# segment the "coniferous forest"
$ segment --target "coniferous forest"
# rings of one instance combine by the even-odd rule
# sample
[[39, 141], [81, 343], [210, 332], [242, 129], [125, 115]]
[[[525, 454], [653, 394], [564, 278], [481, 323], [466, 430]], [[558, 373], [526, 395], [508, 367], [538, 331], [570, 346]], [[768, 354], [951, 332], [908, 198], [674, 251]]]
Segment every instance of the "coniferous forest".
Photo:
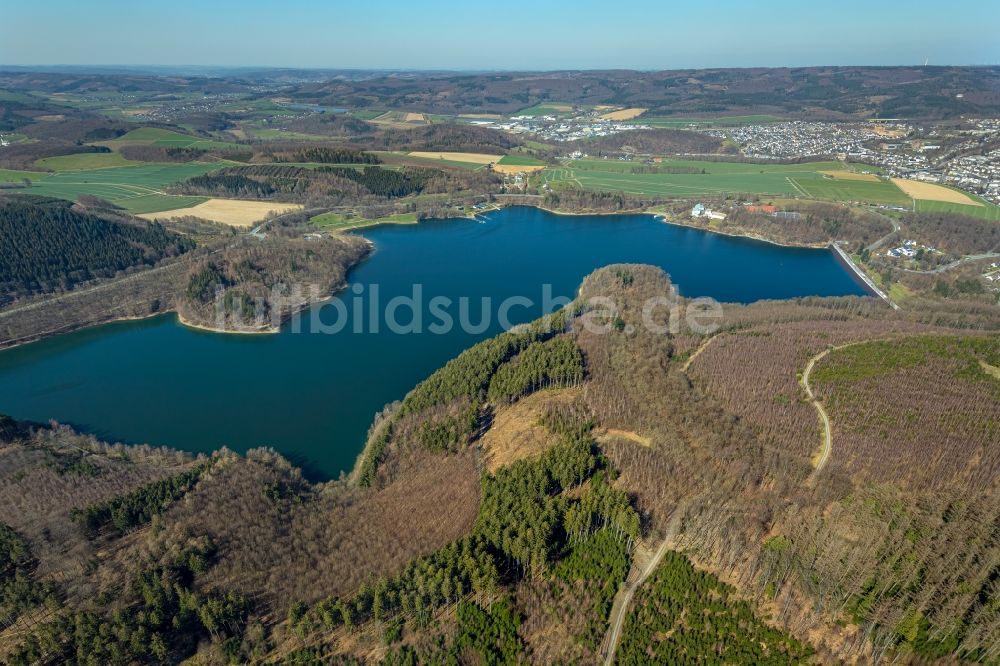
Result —
[[168, 231], [161, 225], [152, 222], [109, 219], [75, 207], [70, 201], [34, 197], [0, 196], [0, 236], [5, 240], [0, 245], [0, 300], [56, 290], [68, 290], [78, 283], [101, 277], [110, 277], [129, 268], [154, 264], [164, 258], [184, 253], [194, 247], [192, 241]]

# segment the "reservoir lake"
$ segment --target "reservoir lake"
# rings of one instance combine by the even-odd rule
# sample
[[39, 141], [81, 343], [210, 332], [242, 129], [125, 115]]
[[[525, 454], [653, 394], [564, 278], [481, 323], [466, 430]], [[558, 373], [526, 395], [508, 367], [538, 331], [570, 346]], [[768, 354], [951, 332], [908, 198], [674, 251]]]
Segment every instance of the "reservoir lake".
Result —
[[[353, 467], [374, 414], [470, 345], [500, 332], [496, 307], [505, 297], [528, 297], [535, 305], [510, 309], [512, 323], [524, 323], [542, 315], [543, 285], [549, 284], [554, 296], [572, 297], [586, 274], [610, 263], [647, 263], [664, 268], [685, 297], [709, 296], [726, 303], [809, 296], [865, 295], [861, 282], [828, 250], [790, 248], [667, 224], [649, 215], [559, 216], [536, 208], [516, 207], [488, 213], [477, 220], [458, 219], [369, 228], [359, 233], [376, 244], [373, 254], [348, 274], [351, 287], [302, 315], [299, 333], [288, 323], [275, 335], [225, 335], [191, 329], [179, 324], [175, 315], [102, 325], [0, 352], [0, 414], [42, 422], [53, 419], [106, 440], [157, 445], [205, 453], [225, 446], [240, 452], [269, 445], [297, 463], [312, 480], [334, 478]], [[376, 284], [382, 308], [395, 296], [412, 296], [414, 283], [423, 286], [424, 332], [397, 335], [382, 324], [377, 332], [368, 327], [371, 293]], [[482, 296], [494, 299], [487, 326], [469, 332], [456, 325], [445, 334], [428, 331], [427, 301], [445, 295], [457, 304], [449, 310], [458, 322], [458, 299], [467, 296], [469, 319], [475, 325], [483, 321]], [[337, 333], [310, 332], [313, 314], [329, 325], [338, 320], [338, 300], [347, 316]], [[396, 321], [409, 323], [413, 313], [402, 307]], [[365, 318], [364, 332], [355, 332], [357, 314]]]

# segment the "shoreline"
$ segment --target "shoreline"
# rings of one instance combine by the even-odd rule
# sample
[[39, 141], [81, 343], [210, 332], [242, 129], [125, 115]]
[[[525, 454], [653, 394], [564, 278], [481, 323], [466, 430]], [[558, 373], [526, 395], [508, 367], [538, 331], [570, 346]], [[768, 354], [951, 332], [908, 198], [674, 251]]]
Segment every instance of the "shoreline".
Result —
[[708, 227], [704, 227], [668, 218], [664, 213], [648, 209], [618, 212], [612, 212], [588, 211], [584, 212], [564, 211], [534, 204], [516, 204], [515, 206], [533, 207], [555, 215], [564, 216], [603, 216], [607, 217], [625, 215], [649, 215], [665, 224], [733, 238], [740, 238], [755, 241], [786, 248], [799, 249], [812, 249], [819, 250], [828, 248], [830, 244], [825, 242], [817, 243], [797, 243], [780, 241], [748, 232], [744, 233], [725, 231]]
[[751, 240], [785, 248], [796, 249], [823, 249], [828, 248], [830, 244], [826, 243], [799, 243], [779, 241], [752, 233], [744, 233], [724, 231], [707, 227], [702, 227], [687, 223], [669, 219], [662, 213], [647, 212], [653, 215], [665, 223], [671, 225], [705, 232], [733, 238], [739, 238]]
[[143, 315], [116, 317], [89, 323], [71, 324], [56, 330], [43, 332], [38, 334], [0, 342], [0, 353], [23, 346], [61, 335], [72, 333], [89, 328], [93, 328], [118, 323], [141, 321], [177, 313], [172, 309]]
[[272, 335], [280, 332], [280, 324], [278, 327], [270, 326], [258, 329], [225, 329], [203, 324], [195, 323], [184, 318], [179, 311], [173, 310], [179, 324], [190, 329], [218, 334], [253, 335]]
[[899, 310], [900, 306], [893, 301], [883, 290], [879, 288], [869, 276], [855, 264], [851, 258], [840, 246], [832, 242], [830, 246], [840, 262], [858, 278], [876, 296], [882, 300], [894, 310]]
[[[870, 291], [870, 295], [880, 298], [894, 309], [900, 309], [835, 243], [821, 244], [788, 243], [760, 236], [756, 234], [732, 232], [698, 226], [669, 218], [664, 213], [651, 210], [625, 211], [621, 212], [565, 211], [536, 204], [515, 204], [508, 206], [501, 205], [471, 214], [442, 218], [429, 218], [413, 221], [371, 221], [367, 224], [332, 230], [328, 233], [362, 232], [366, 229], [386, 225], [413, 226], [436, 220], [464, 220], [473, 221], [506, 208], [519, 206], [535, 208], [550, 214], [567, 217], [596, 216], [647, 215], [664, 224], [734, 238], [744, 239], [790, 249], [832, 250], [838, 261]], [[176, 315], [179, 324], [192, 330], [224, 335], [278, 335], [283, 325], [295, 315], [318, 303], [325, 302], [351, 285], [348, 281], [331, 289], [325, 298], [307, 301], [281, 317], [280, 325], [254, 329], [225, 329], [185, 319], [176, 308], [139, 316], [116, 317], [92, 322], [68, 325], [58, 330], [48, 331], [13, 341], [0, 341], [0, 352], [61, 335], [89, 328], [122, 322], [137, 321], [170, 314]], [[368, 245], [368, 251], [358, 263], [348, 269], [348, 277], [355, 267], [377, 251], [377, 244], [359, 234]]]

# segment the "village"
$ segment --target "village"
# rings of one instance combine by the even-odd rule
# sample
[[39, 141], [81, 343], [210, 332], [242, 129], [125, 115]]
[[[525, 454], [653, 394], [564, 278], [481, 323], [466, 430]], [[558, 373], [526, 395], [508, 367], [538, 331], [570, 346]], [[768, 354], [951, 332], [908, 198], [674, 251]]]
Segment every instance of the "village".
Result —
[[562, 119], [548, 115], [539, 117], [516, 116], [508, 120], [489, 124], [496, 128], [515, 134], [530, 134], [546, 141], [567, 142], [596, 137], [607, 136], [633, 130], [650, 129], [650, 127], [642, 124], [610, 121], [587, 116], [571, 119]]
[[969, 120], [960, 130], [918, 126], [899, 121], [876, 121], [857, 123], [836, 123], [796, 121], [749, 125], [736, 128], [705, 131], [710, 134], [737, 142], [746, 156], [757, 159], [778, 160], [808, 157], [826, 157], [876, 166], [885, 176], [905, 178], [953, 186], [976, 193], [992, 203], [1000, 203], [1000, 118]]

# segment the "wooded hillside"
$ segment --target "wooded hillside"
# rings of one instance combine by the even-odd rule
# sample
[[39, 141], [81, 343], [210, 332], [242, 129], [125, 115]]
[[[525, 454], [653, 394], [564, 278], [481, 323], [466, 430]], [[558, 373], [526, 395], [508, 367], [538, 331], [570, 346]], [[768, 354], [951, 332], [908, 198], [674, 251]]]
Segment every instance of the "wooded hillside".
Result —
[[163, 258], [183, 253], [195, 247], [193, 241], [167, 231], [161, 224], [128, 218], [107, 219], [77, 207], [68, 201], [29, 196], [0, 196], [0, 236], [5, 240], [0, 245], [0, 306], [6, 300], [38, 293], [71, 289], [75, 284], [99, 277], [110, 277], [129, 268], [154, 264]]
[[[0, 420], [0, 545], [23, 582], [5, 611], [10, 626], [0, 632], [0, 657], [15, 663], [61, 663], [80, 650], [123, 665], [139, 658], [136, 644], [151, 645], [160, 662], [177, 663], [188, 657], [237, 663], [598, 663], [607, 654], [615, 595], [662, 551], [663, 558], [624, 611], [617, 663], [721, 661], [735, 663], [994, 661], [1000, 655], [997, 568], [1000, 547], [1000, 503], [994, 492], [1000, 465], [992, 451], [998, 407], [995, 322], [982, 332], [919, 323], [868, 298], [809, 299], [726, 306], [717, 332], [698, 336], [684, 325], [688, 303], [647, 310], [648, 299], [671, 294], [670, 277], [649, 266], [619, 265], [597, 271], [584, 280], [577, 303], [554, 317], [480, 343], [457, 357], [380, 415], [352, 477], [315, 485], [271, 450], [196, 459], [170, 451], [106, 445], [66, 430]], [[816, 361], [810, 380], [832, 423], [829, 457], [822, 465], [816, 455], [824, 446], [818, 413], [801, 383], [809, 359], [841, 345]], [[932, 382], [946, 382], [940, 408], [919, 402]], [[242, 271], [244, 253], [215, 266], [222, 277]], [[618, 305], [612, 314], [586, 303], [597, 295]], [[966, 432], [968, 441], [948, 441], [950, 432]]]

